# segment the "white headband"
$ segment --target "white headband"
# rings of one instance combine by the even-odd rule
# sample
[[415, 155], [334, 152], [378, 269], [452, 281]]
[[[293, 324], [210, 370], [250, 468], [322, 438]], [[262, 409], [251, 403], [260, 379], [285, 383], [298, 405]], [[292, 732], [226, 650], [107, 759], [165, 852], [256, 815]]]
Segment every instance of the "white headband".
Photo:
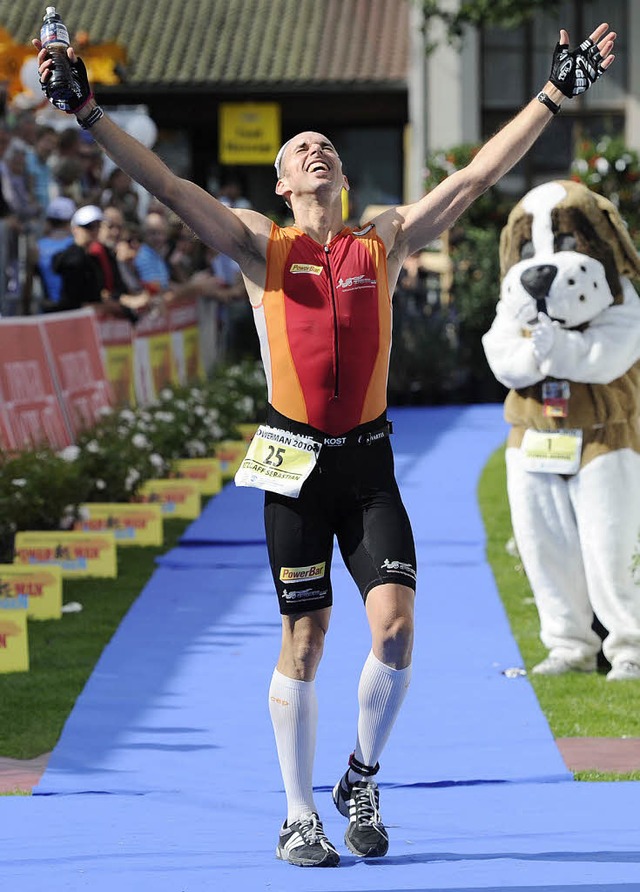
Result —
[[281, 165], [283, 158], [285, 152], [287, 147], [291, 141], [291, 138], [282, 145], [277, 154], [274, 164], [277, 174], [278, 178], [282, 177], [281, 176]]

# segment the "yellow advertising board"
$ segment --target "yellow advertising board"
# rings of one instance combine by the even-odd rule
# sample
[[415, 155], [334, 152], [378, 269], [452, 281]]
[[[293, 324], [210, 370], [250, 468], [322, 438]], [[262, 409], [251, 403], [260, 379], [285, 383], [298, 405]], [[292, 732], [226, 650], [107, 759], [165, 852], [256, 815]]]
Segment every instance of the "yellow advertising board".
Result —
[[281, 117], [279, 103], [230, 103], [222, 102], [219, 107], [219, 159], [222, 164], [247, 165], [273, 164], [281, 142]]
[[62, 575], [61, 568], [54, 564], [44, 567], [30, 567], [25, 564], [0, 564], [0, 600], [7, 598], [26, 598], [28, 603], [27, 611], [28, 619], [40, 620], [59, 619], [62, 614]]
[[60, 565], [63, 578], [98, 577], [116, 578], [117, 574], [117, 556], [114, 532], [92, 533], [77, 531], [18, 531], [15, 536], [14, 559], [16, 564], [41, 565]]
[[179, 479], [159, 479], [146, 481], [140, 489], [138, 496], [139, 501], [145, 504], [160, 504], [164, 518], [196, 519], [200, 514], [201, 508], [201, 496], [198, 483], [191, 480]]
[[86, 503], [80, 506], [81, 518], [75, 523], [75, 529], [87, 532], [101, 532], [110, 531], [114, 534], [117, 546], [159, 546], [163, 544], [163, 521], [161, 505], [151, 504], [121, 503]]
[[233, 478], [244, 458], [247, 450], [247, 443], [243, 440], [224, 440], [215, 444], [215, 457], [219, 460], [223, 480], [228, 480]]
[[236, 426], [240, 435], [242, 439], [245, 443], [250, 443], [257, 430], [258, 426], [259, 426], [257, 422], [250, 423], [246, 423], [240, 424]]
[[167, 383], [171, 382], [177, 384], [178, 382], [175, 377], [175, 366], [173, 360], [172, 351], [171, 336], [169, 332], [151, 335], [148, 342], [149, 357], [151, 372], [155, 387], [155, 392], [158, 393]]
[[14, 598], [0, 598], [0, 673], [22, 672], [29, 670], [29, 658], [27, 620], [27, 596], [21, 596]]
[[174, 462], [172, 472], [176, 478], [190, 480], [197, 483], [201, 494], [206, 496], [218, 494], [222, 488], [222, 473], [219, 460], [215, 458], [193, 458], [189, 459], [181, 459]]
[[106, 375], [112, 387], [115, 406], [135, 406], [134, 367], [134, 356], [132, 344], [118, 344], [116, 345], [103, 345], [103, 351]]

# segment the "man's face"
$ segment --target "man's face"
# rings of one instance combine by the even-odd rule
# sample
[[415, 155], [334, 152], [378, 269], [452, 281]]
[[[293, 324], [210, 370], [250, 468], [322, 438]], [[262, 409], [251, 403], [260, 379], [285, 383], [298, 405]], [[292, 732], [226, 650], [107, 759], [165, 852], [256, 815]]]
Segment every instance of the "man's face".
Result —
[[72, 226], [72, 233], [75, 243], [81, 247], [85, 248], [89, 246], [89, 244], [97, 239], [100, 228], [100, 221], [96, 221], [83, 226], [76, 225]]
[[166, 245], [167, 241], [168, 231], [166, 222], [162, 216], [158, 214], [153, 213], [148, 215], [146, 220], [144, 229], [145, 241], [155, 250], [161, 253]]
[[280, 174], [276, 190], [277, 194], [285, 196], [289, 194], [303, 194], [309, 192], [316, 192], [320, 189], [325, 190], [328, 186], [330, 191], [339, 193], [347, 183], [342, 171], [342, 165], [336, 149], [328, 138], [318, 132], [308, 131], [299, 134], [291, 139], [285, 149], [280, 167]]
[[116, 207], [109, 207], [104, 210], [104, 215], [100, 230], [100, 240], [107, 245], [111, 247], [115, 247], [122, 233], [124, 222], [121, 212]]

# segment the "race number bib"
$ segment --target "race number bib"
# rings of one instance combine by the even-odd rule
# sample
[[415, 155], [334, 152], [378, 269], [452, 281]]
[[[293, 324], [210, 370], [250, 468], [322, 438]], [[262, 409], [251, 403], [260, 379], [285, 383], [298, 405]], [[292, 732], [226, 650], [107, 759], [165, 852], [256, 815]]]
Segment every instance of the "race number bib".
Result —
[[247, 453], [235, 476], [235, 485], [257, 488], [274, 492], [294, 498], [298, 497], [302, 486], [316, 465], [321, 446], [314, 438], [263, 425], [260, 425], [252, 440]]
[[526, 429], [521, 447], [524, 458], [524, 468], [529, 471], [536, 472], [572, 475], [579, 470], [581, 457], [582, 443], [582, 431], [574, 430], [538, 431]]

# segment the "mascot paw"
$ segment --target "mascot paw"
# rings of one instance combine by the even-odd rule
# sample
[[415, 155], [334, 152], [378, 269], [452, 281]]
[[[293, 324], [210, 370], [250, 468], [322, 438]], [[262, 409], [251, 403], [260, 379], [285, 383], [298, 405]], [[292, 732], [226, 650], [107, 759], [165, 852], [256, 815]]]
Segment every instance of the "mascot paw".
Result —
[[557, 323], [552, 321], [545, 313], [540, 312], [538, 315], [538, 323], [532, 328], [531, 335], [534, 357], [538, 363], [545, 359], [550, 353], [553, 347], [555, 336], [555, 331], [559, 327]]

